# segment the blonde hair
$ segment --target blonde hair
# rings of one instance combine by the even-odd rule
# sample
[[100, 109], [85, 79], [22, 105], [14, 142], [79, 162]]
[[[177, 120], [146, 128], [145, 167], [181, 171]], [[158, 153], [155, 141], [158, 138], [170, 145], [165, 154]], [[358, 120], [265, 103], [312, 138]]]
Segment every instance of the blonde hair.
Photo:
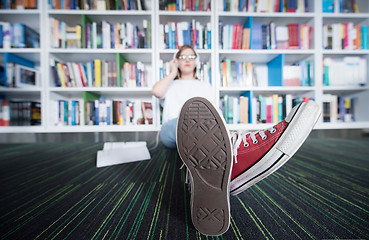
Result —
[[[192, 46], [188, 45], [183, 45], [178, 51], [175, 56], [176, 59], [178, 59], [180, 55], [183, 51], [187, 49], [191, 49], [194, 53], [197, 58], [198, 56], [196, 52]], [[196, 75], [197, 71], [197, 66], [195, 66], [193, 73], [193, 77], [196, 79], [198, 79]], [[177, 78], [181, 77], [181, 72], [179, 68], [178, 70], [178, 74]]]

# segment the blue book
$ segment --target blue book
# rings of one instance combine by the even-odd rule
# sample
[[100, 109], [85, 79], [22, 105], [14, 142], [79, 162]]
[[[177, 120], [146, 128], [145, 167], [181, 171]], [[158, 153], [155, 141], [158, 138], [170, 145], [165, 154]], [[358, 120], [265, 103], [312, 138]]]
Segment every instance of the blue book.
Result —
[[368, 37], [369, 39], [368, 32], [368, 26], [362, 26], [362, 49], [369, 49], [368, 42]]
[[333, 1], [335, 0], [323, 0], [322, 3], [322, 11], [325, 13], [333, 13], [334, 11], [334, 3]]
[[285, 60], [285, 56], [284, 54], [280, 54], [268, 63], [268, 86], [283, 86], [283, 68]]
[[0, 25], [0, 48], [3, 48], [3, 27], [4, 26]]
[[207, 41], [208, 49], [211, 49], [211, 30], [207, 29]]
[[64, 111], [63, 119], [63, 123], [66, 125], [68, 125], [68, 102], [64, 100], [63, 101], [63, 106], [64, 110], [63, 113]]
[[172, 49], [172, 41], [173, 43], [172, 37], [172, 33], [171, 35], [172, 29], [172, 25], [170, 24], [168, 24], [168, 39], [167, 37], [168, 44], [168, 48], [171, 49]]
[[242, 12], [245, 5], [245, 1], [247, 0], [239, 0], [239, 12]]
[[74, 126], [76, 125], [76, 102], [78, 101], [72, 100], [71, 105], [70, 116], [71, 114], [71, 125]]
[[306, 60], [302, 60], [299, 65], [301, 70], [301, 86], [308, 86], [308, 73], [307, 62]]
[[11, 46], [15, 48], [24, 48], [26, 47], [25, 40], [25, 25], [20, 23], [14, 23], [12, 24], [11, 37]]
[[251, 49], [262, 49], [262, 24], [260, 23], [254, 23], [253, 22], [251, 31], [252, 33], [250, 37], [251, 37]]
[[111, 125], [111, 120], [112, 122], [111, 115], [112, 108], [111, 105], [111, 100], [106, 100], [107, 108], [107, 114], [106, 119], [107, 125]]
[[284, 12], [284, 0], [280, 0], [280, 12]]

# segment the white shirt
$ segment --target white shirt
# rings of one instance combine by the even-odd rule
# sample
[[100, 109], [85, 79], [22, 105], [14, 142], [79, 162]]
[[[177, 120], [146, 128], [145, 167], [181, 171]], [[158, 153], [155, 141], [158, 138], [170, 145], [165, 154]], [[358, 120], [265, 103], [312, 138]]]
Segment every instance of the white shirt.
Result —
[[214, 97], [213, 91], [211, 85], [207, 82], [203, 82], [199, 80], [193, 79], [195, 80], [174, 80], [169, 86], [165, 95], [161, 100], [161, 104], [163, 107], [163, 118], [162, 122], [164, 123], [171, 119], [178, 118], [182, 107], [187, 100], [191, 98], [200, 96], [206, 98], [213, 103]]

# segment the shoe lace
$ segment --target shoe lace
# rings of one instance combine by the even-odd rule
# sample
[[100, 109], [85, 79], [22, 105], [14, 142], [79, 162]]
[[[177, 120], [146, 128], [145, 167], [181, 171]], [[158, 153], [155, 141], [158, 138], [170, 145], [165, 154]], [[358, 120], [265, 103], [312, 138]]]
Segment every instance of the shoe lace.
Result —
[[258, 131], [252, 132], [248, 132], [236, 131], [231, 133], [231, 143], [232, 141], [234, 160], [236, 164], [237, 162], [237, 160], [238, 150], [242, 141], [243, 141], [243, 146], [248, 148], [249, 144], [246, 139], [248, 135], [249, 135], [252, 140], [253, 145], [258, 143], [257, 137], [256, 139], [256, 134], [259, 134], [262, 140], [264, 140], [267, 138], [267, 134], [266, 136], [265, 132], [268, 131], [272, 134], [276, 132], [276, 129], [273, 127], [270, 128]]

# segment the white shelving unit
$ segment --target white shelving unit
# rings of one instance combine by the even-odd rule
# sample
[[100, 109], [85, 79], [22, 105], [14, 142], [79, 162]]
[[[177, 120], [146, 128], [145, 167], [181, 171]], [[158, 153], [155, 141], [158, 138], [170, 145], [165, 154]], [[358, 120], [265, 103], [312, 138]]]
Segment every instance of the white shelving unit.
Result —
[[[217, 99], [227, 94], [236, 96], [251, 90], [255, 95], [262, 94], [292, 94], [296, 96], [311, 96], [322, 106], [322, 95], [328, 93], [359, 98], [358, 106], [359, 114], [356, 122], [346, 123], [323, 123], [321, 118], [317, 125], [316, 129], [340, 129], [369, 128], [369, 110], [367, 106], [369, 102], [369, 74], [366, 87], [327, 87], [322, 85], [323, 71], [321, 67], [324, 57], [340, 58], [346, 56], [360, 56], [367, 59], [369, 70], [369, 50], [322, 50], [322, 36], [323, 24], [340, 23], [349, 21], [369, 26], [369, 2], [365, 0], [357, 0], [361, 14], [329, 13], [322, 13], [322, 2], [318, 0], [309, 0], [310, 13], [262, 13], [228, 12], [219, 11], [218, 7], [219, 1], [212, 0], [211, 12], [195, 12], [187, 11], [179, 12], [159, 10], [159, 0], [147, 1], [148, 11], [104, 11], [82, 10], [54, 10], [48, 9], [47, 1], [39, 0], [39, 10], [0, 10], [0, 21], [21, 22], [40, 32], [41, 49], [0, 49], [0, 62], [3, 61], [3, 53], [8, 52], [32, 60], [41, 73], [41, 84], [39, 88], [33, 89], [0, 88], [0, 93], [7, 99], [36, 100], [42, 103], [42, 126], [20, 126], [0, 127], [0, 133], [35, 132], [120, 132], [143, 131], [160, 131], [160, 123], [159, 101], [151, 95], [151, 88], [154, 83], [159, 80], [159, 60], [169, 61], [177, 50], [173, 49], [160, 49], [158, 29], [159, 24], [165, 24], [171, 21], [190, 21], [194, 19], [204, 24], [210, 22], [212, 26], [212, 49], [203, 49], [198, 51], [201, 61], [210, 62], [213, 88]], [[86, 15], [94, 21], [106, 20], [113, 23], [130, 21], [142, 25], [142, 19], [150, 20], [151, 30], [151, 49], [56, 49], [51, 47], [50, 28], [50, 18], [52, 17], [74, 25], [81, 22], [81, 15]], [[154, 125], [98, 126], [54, 126], [54, 111], [52, 101], [58, 99], [81, 99], [84, 91], [94, 92], [113, 99], [135, 99], [152, 101], [154, 108]], [[63, 88], [54, 86], [49, 64], [51, 59], [77, 62], [89, 61], [95, 58], [110, 60], [115, 60], [115, 53], [121, 53], [130, 62], [142, 61], [149, 66], [148, 82], [150, 86], [141, 88], [103, 87]], [[311, 50], [226, 50], [219, 48], [218, 39], [219, 20], [225, 23], [239, 23], [243, 24], [248, 17], [252, 17], [255, 22], [266, 23], [273, 21], [278, 24], [297, 23], [305, 23], [313, 27], [313, 41]], [[310, 87], [253, 87], [243, 88], [221, 87], [219, 62], [224, 58], [260, 63], [266, 63], [280, 55], [284, 53], [286, 63], [293, 63], [305, 59], [313, 60], [315, 64], [314, 73], [315, 85]], [[244, 129], [255, 130], [267, 128], [274, 124], [240, 124], [228, 126], [233, 130]]]
[[[47, 59], [54, 58], [65, 62], [69, 61], [78, 62], [86, 62], [96, 58], [104, 60], [115, 60], [116, 53], [120, 53], [127, 61], [132, 62], [140, 61], [149, 67], [148, 77], [154, 74], [155, 69], [152, 63], [154, 63], [154, 41], [153, 36], [150, 49], [62, 49], [52, 48], [49, 42], [47, 46]], [[143, 19], [149, 20], [151, 28], [151, 37], [153, 34], [153, 25], [154, 21], [153, 6], [152, 2], [146, 11], [141, 11], [131, 10], [127, 11], [113, 10], [108, 11], [86, 10], [47, 10], [46, 15], [46, 19], [51, 17], [75, 24], [80, 23], [82, 15], [86, 15], [92, 21], [100, 22], [104, 19], [110, 23], [116, 23], [131, 22], [141, 27]], [[60, 99], [70, 99], [81, 100], [84, 91], [96, 93], [102, 96], [116, 100], [127, 99], [136, 100], [136, 99], [154, 102], [154, 99], [151, 94], [151, 88], [153, 81], [149, 81], [149, 87], [124, 88], [120, 87], [94, 87], [68, 88], [54, 87], [52, 80], [47, 82], [47, 99], [53, 100]], [[114, 125], [106, 126], [54, 126], [53, 123], [54, 114], [48, 114], [47, 123], [47, 131], [56, 132], [107, 132], [154, 131], [157, 124], [154, 118], [154, 125], [128, 125], [118, 126]], [[49, 104], [45, 107], [49, 113], [53, 113], [53, 105]], [[48, 67], [45, 71], [51, 80], [51, 74]]]

